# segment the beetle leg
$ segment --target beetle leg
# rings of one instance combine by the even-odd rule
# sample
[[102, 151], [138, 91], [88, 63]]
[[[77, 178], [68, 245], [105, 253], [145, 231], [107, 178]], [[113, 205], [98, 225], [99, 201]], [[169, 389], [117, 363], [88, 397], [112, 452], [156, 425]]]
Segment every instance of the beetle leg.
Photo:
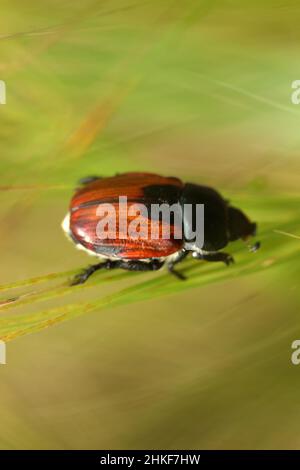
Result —
[[93, 176], [89, 176], [81, 178], [78, 182], [78, 184], [85, 185], [86, 185], [97, 180], [102, 178], [101, 176], [91, 175]]
[[115, 261], [107, 260], [106, 261], [95, 264], [88, 267], [81, 272], [75, 276], [71, 282], [71, 285], [75, 285], [82, 284], [87, 281], [88, 278], [96, 271], [100, 269], [110, 269], [117, 268], [118, 266], [118, 260]]
[[164, 262], [157, 259], [154, 259], [148, 262], [147, 262], [136, 260], [131, 260], [127, 261], [125, 260], [121, 260], [115, 261], [116, 265], [116, 267], [131, 271], [154, 271], [158, 270], [163, 266]]
[[174, 275], [179, 279], [182, 280], [186, 280], [186, 276], [185, 276], [181, 273], [175, 270], [174, 267], [177, 263], [181, 262], [184, 258], [186, 258], [189, 253], [187, 250], [183, 250], [178, 253], [177, 257], [172, 259], [172, 260], [167, 263], [167, 267], [170, 273]]
[[216, 262], [221, 261], [219, 262], [224, 262], [227, 266], [233, 263], [234, 263], [234, 259], [230, 254], [222, 252], [208, 252], [202, 253], [204, 252], [198, 253], [200, 252], [194, 252], [192, 256], [196, 259], [204, 260], [209, 261]]
[[80, 273], [73, 278], [71, 285], [75, 285], [82, 284], [96, 271], [100, 269], [109, 269], [120, 268], [125, 269], [131, 271], [154, 271], [159, 269], [163, 266], [164, 262], [156, 259], [149, 262], [145, 262], [137, 260], [132, 260], [128, 261], [122, 260], [107, 260], [94, 265], [92, 265], [85, 269]]

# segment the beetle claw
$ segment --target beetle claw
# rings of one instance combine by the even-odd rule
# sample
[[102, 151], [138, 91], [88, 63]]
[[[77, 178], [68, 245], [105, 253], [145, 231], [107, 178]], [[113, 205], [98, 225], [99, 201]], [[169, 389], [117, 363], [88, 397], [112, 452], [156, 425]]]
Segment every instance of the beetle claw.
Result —
[[248, 245], [248, 248], [250, 252], [255, 252], [260, 248], [261, 244], [259, 241], [257, 242], [252, 245]]
[[224, 264], [225, 262], [226, 266], [228, 266], [235, 263], [235, 262], [234, 258], [230, 255], [229, 255], [224, 259]]
[[70, 284], [72, 286], [74, 286], [82, 284], [86, 281], [88, 277], [85, 272], [82, 272], [73, 277]]
[[172, 267], [170, 267], [168, 268], [169, 272], [170, 273], [176, 277], [178, 279], [182, 281], [186, 280], [188, 278], [185, 275], [180, 272], [179, 273], [176, 269], [175, 271]]

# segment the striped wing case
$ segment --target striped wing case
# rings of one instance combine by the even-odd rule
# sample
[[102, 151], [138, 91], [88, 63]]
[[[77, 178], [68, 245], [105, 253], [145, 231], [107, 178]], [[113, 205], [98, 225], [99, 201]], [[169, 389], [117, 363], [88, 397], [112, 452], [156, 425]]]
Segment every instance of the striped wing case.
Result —
[[[184, 185], [178, 178], [166, 177], [148, 173], [127, 173], [112, 177], [95, 180], [78, 190], [71, 201], [70, 212], [70, 229], [73, 239], [87, 249], [99, 255], [128, 259], [140, 259], [166, 257], [179, 250], [183, 247], [182, 232], [182, 225], [174, 218], [168, 221], [158, 217], [151, 217], [151, 208], [153, 204], [166, 204], [170, 205], [178, 203]], [[106, 227], [105, 237], [99, 237], [99, 223], [104, 215], [104, 210], [98, 209], [105, 204], [114, 208], [115, 220], [111, 220], [110, 212], [106, 212], [105, 216], [108, 223]], [[140, 233], [144, 235], [138, 239], [127, 231], [134, 223], [139, 224]], [[140, 212], [137, 219], [135, 210], [136, 204], [142, 204], [147, 209], [146, 213]], [[127, 207], [123, 204], [119, 204], [119, 197], [127, 197]], [[155, 233], [156, 238], [150, 237]]]

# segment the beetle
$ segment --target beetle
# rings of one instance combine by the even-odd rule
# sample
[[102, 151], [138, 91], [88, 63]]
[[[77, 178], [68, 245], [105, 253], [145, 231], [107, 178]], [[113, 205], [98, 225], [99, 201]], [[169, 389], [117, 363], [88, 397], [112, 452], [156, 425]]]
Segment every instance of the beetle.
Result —
[[[90, 266], [76, 276], [72, 281], [73, 285], [84, 283], [95, 271], [105, 268], [109, 269], [120, 268], [132, 271], [155, 271], [166, 266], [170, 272], [180, 279], [186, 279], [181, 273], [175, 270], [174, 266], [187, 257], [190, 252], [194, 259], [215, 262], [219, 261], [229, 265], [235, 261], [229, 253], [221, 251], [228, 243], [239, 239], [246, 240], [256, 234], [256, 223], [250, 221], [248, 217], [239, 209], [233, 206], [214, 189], [209, 187], [190, 183], [183, 183], [179, 178], [162, 176], [150, 173], [135, 173], [118, 174], [111, 177], [101, 177], [95, 176], [84, 178], [79, 181], [81, 185], [71, 200], [69, 211], [63, 221], [62, 226], [65, 233], [76, 245], [80, 249], [101, 259], [99, 263]], [[169, 221], [170, 235], [168, 239], [152, 239], [142, 240], [126, 237], [119, 232], [115, 238], [98, 239], [96, 233], [98, 219], [96, 210], [99, 205], [108, 203], [114, 206], [117, 212], [121, 210], [118, 204], [119, 196], [126, 196], [128, 204], [142, 203], [148, 206], [152, 204], [172, 204], [177, 203], [181, 208], [188, 204], [192, 207], [192, 213], [197, 204], [204, 204], [204, 241], [200, 247], [196, 242], [187, 239], [185, 233], [179, 238], [174, 236], [177, 228], [174, 219]], [[251, 251], [255, 251], [261, 246], [258, 242], [249, 247]], [[187, 220], [183, 210], [183, 225], [189, 226], [191, 220]], [[161, 229], [163, 222], [158, 218], [154, 223]], [[143, 223], [149, 226], [150, 218], [145, 218]], [[121, 230], [119, 225], [116, 231]]]

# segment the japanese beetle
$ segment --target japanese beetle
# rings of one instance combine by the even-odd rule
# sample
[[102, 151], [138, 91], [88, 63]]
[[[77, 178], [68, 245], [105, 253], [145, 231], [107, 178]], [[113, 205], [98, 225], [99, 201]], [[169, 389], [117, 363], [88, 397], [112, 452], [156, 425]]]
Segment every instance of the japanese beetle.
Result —
[[[188, 183], [183, 183], [180, 179], [173, 177], [166, 177], [149, 173], [127, 173], [103, 178], [94, 176], [85, 178], [80, 181], [81, 186], [76, 192], [71, 201], [69, 211], [62, 224], [63, 230], [78, 248], [100, 258], [100, 263], [90, 266], [74, 278], [72, 284], [79, 284], [85, 282], [89, 276], [99, 269], [121, 268], [133, 271], [148, 271], [157, 270], [165, 265], [171, 273], [175, 274], [179, 279], [184, 279], [183, 275], [174, 270], [174, 266], [181, 261], [190, 253], [195, 259], [215, 262], [221, 261], [228, 265], [234, 262], [232, 256], [221, 251], [228, 243], [240, 239], [246, 240], [256, 234], [256, 224], [250, 221], [242, 211], [234, 207], [215, 190], [209, 187]], [[110, 203], [120, 215], [119, 197], [127, 197], [128, 204], [143, 204], [147, 206], [155, 204], [176, 204], [182, 207], [189, 204], [193, 211], [197, 204], [204, 204], [204, 238], [201, 247], [186, 238], [185, 233], [179, 238], [174, 236], [178, 227], [175, 220], [169, 220], [169, 227], [171, 236], [167, 239], [146, 239], [127, 238], [121, 234], [120, 224], [117, 224], [117, 237], [110, 237], [103, 239], [97, 238], [97, 206]], [[189, 226], [190, 222], [183, 211], [183, 226]], [[164, 223], [158, 218], [154, 223], [161, 230]], [[254, 252], [260, 247], [258, 242], [249, 248]], [[151, 219], [143, 218], [144, 225], [149, 225]]]

